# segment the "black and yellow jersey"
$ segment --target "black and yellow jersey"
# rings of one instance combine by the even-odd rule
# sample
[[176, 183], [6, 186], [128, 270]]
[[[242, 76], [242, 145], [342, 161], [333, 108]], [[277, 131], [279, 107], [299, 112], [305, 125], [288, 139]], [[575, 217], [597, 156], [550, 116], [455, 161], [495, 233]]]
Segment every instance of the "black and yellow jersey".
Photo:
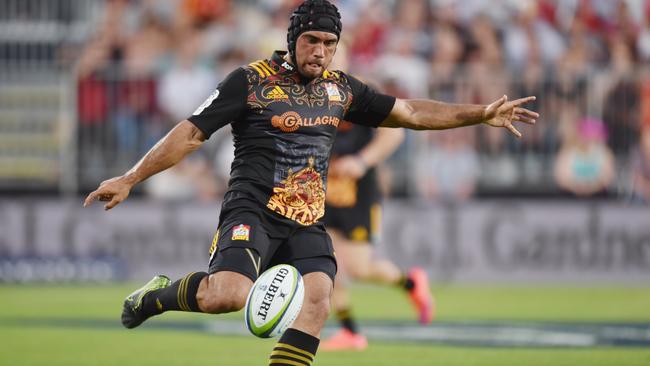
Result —
[[245, 192], [273, 212], [302, 225], [311, 225], [318, 221], [324, 214], [328, 162], [338, 126], [345, 120], [353, 123], [376, 127], [386, 118], [394, 106], [395, 98], [378, 93], [355, 78], [339, 71], [326, 71], [318, 78], [306, 81], [283, 56], [284, 52], [276, 51], [271, 58], [254, 62], [229, 74], [210, 97], [188, 119], [208, 136], [227, 124], [231, 124], [234, 138], [235, 156], [232, 164], [228, 192]]

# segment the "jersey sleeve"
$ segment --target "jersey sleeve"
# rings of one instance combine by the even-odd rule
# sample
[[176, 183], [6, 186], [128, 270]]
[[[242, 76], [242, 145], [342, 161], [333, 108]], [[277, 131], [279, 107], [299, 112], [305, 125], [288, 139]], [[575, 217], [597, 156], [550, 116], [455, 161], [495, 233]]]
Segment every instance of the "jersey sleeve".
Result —
[[240, 68], [231, 73], [218, 85], [216, 90], [208, 97], [204, 103], [199, 106], [188, 120], [194, 124], [208, 137], [212, 135], [215, 131], [239, 118], [245, 112], [248, 88], [247, 78], [244, 70]]
[[347, 74], [347, 76], [353, 94], [352, 103], [345, 117], [346, 120], [356, 124], [367, 125], [365, 126], [376, 127], [388, 117], [394, 106], [396, 98], [388, 95], [382, 94], [355, 78]]

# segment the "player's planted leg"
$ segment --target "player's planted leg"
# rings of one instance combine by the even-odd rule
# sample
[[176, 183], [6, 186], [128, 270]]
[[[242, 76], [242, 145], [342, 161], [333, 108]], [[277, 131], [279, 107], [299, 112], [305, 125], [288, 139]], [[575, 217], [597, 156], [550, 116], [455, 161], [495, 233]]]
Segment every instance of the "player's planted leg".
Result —
[[329, 314], [330, 297], [333, 285], [331, 279], [323, 272], [313, 272], [303, 276], [305, 283], [305, 296], [302, 309], [293, 325], [282, 336], [274, 348], [270, 356], [269, 365], [278, 366], [311, 365], [313, 361], [320, 342], [319, 338], [321, 330]]

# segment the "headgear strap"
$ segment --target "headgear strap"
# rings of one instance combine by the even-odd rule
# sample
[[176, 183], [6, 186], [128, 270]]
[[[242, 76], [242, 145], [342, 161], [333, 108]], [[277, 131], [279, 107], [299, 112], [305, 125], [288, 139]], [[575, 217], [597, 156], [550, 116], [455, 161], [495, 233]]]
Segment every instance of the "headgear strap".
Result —
[[296, 64], [295, 53], [297, 39], [303, 33], [307, 31], [322, 31], [335, 34], [340, 40], [340, 35], [342, 28], [341, 17], [337, 7], [326, 0], [306, 0], [291, 14], [287, 37], [288, 47], [293, 63]]

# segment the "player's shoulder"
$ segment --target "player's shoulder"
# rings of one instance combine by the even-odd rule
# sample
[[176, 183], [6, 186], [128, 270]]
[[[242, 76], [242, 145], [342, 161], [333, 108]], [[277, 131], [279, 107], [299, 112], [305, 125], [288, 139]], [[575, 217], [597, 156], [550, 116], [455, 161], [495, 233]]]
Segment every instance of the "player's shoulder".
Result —
[[348, 82], [349, 78], [347, 74], [340, 70], [326, 70], [323, 74], [323, 78], [344, 83]]
[[354, 90], [359, 89], [364, 83], [364, 81], [352, 75], [340, 70], [335, 70], [331, 71], [329, 70], [324, 73], [325, 79], [334, 81], [340, 84], [344, 85], [353, 89]]
[[250, 63], [242, 68], [246, 74], [247, 78], [250, 83], [255, 84], [259, 83], [264, 80], [273, 75], [277, 75], [278, 71], [272, 64], [270, 60], [266, 59], [262, 59]]

